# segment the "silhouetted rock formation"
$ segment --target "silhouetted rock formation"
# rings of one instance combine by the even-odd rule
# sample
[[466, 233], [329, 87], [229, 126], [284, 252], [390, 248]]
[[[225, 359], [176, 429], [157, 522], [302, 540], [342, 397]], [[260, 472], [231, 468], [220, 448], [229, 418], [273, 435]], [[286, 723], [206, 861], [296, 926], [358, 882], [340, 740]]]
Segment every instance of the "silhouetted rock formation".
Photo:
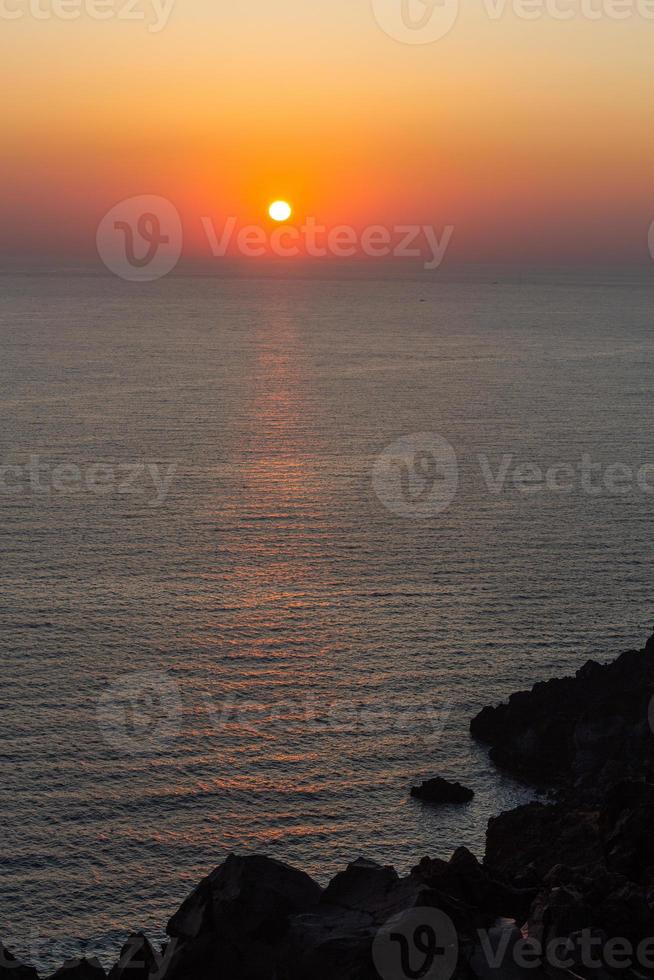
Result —
[[[636, 947], [649, 939], [651, 951], [633, 974], [605, 962], [598, 975], [651, 975], [654, 971], [654, 811], [653, 759], [654, 749], [650, 707], [654, 691], [654, 637], [642, 651], [629, 651], [605, 667], [589, 661], [574, 677], [536, 685], [531, 691], [512, 696], [507, 704], [483, 710], [471, 724], [472, 733], [492, 744], [491, 758], [518, 775], [542, 782], [542, 774], [556, 779], [557, 797], [552, 805], [532, 803], [492, 818], [488, 825], [485, 867], [496, 879], [515, 886], [538, 890], [527, 917], [526, 932], [545, 944], [556, 938], [576, 937], [585, 932], [597, 938], [615, 937]], [[588, 975], [573, 954], [569, 969]]]
[[0, 943], [0, 980], [38, 980], [38, 976], [36, 970], [23, 964], [19, 961]]
[[[533, 924], [542, 919], [552, 935], [565, 936], [580, 929], [595, 927], [611, 937], [622, 937], [634, 944], [654, 935], [654, 911], [651, 904], [654, 891], [654, 869], [652, 831], [654, 824], [654, 786], [642, 782], [616, 784], [603, 804], [595, 808], [581, 808], [579, 804], [562, 803], [549, 806], [531, 804], [506, 813], [489, 821], [485, 868], [499, 880], [521, 887], [536, 888], [537, 894], [528, 917], [530, 935], [541, 935]], [[566, 926], [567, 917], [577, 924]]]
[[[493, 881], [471, 853], [461, 848], [449, 862], [424, 859], [408, 876], [401, 878], [394, 869], [362, 858], [352, 863], [322, 890], [299, 872], [266, 858], [247, 859], [231, 857], [209, 880], [222, 881], [218, 922], [206, 913], [207, 888], [205, 882], [171, 921], [168, 934], [181, 944], [164, 975], [165, 980], [184, 978], [199, 980], [216, 976], [234, 980], [378, 980], [371, 953], [375, 938], [386, 922], [410, 909], [428, 908], [442, 910], [451, 918], [468, 950], [475, 948], [475, 929], [492, 927], [500, 907], [509, 913], [526, 912], [531, 896]], [[240, 865], [246, 861], [256, 861], [256, 878], [249, 879], [254, 887], [243, 892]], [[272, 891], [267, 885], [271, 880], [276, 884]]]
[[83, 959], [69, 962], [53, 974], [50, 980], [106, 980], [107, 975], [97, 960], [93, 959]]
[[507, 703], [483, 709], [471, 722], [471, 735], [491, 745], [490, 757], [499, 766], [522, 778], [538, 784], [554, 784], [582, 790], [585, 795], [598, 799], [617, 781], [627, 776], [651, 780], [654, 775], [654, 743], [650, 721], [650, 703], [654, 695], [654, 636], [643, 651], [627, 651], [614, 662], [604, 665], [589, 661], [572, 677], [538, 683], [530, 691], [512, 694]]
[[420, 902], [421, 884], [407, 879], [402, 881], [393, 868], [381, 866], [371, 861], [359, 859], [334, 878], [321, 895], [317, 904], [306, 914], [295, 917], [291, 923], [287, 945], [280, 964], [282, 976], [288, 976], [289, 980], [302, 980], [305, 976], [323, 980], [338, 976], [348, 980], [375, 978], [370, 952], [373, 940], [379, 928], [397, 911]]
[[[466, 848], [459, 848], [449, 861], [424, 857], [408, 876], [362, 858], [352, 863], [323, 889], [305, 873], [263, 856], [232, 856], [200, 883], [168, 923], [169, 944], [159, 957], [142, 934], [131, 937], [109, 980], [379, 980], [397, 980], [401, 965], [379, 964], [379, 936], [386, 942], [383, 957], [414, 952], [414, 965], [405, 976], [466, 980], [637, 980], [654, 977], [654, 782], [650, 781], [654, 748], [649, 707], [654, 688], [654, 637], [643, 651], [625, 653], [606, 667], [590, 662], [573, 677], [536, 685], [532, 691], [512, 696], [507, 704], [485, 709], [471, 722], [473, 734], [490, 742], [497, 763], [539, 783], [555, 780], [559, 792], [553, 804], [530, 803], [490, 820], [483, 865]], [[464, 787], [434, 779], [416, 790], [441, 802], [470, 797]], [[50, 980], [101, 980], [106, 973], [92, 961], [62, 967]], [[0, 980], [39, 980], [33, 970], [21, 965], [0, 947]], [[459, 941], [455, 946], [438, 943], [438, 929], [425, 921], [443, 915]], [[428, 972], [429, 956], [454, 954], [446, 971]], [[627, 963], [614, 956], [614, 939], [638, 954]], [[548, 953], [535, 958], [534, 944]]]
[[166, 980], [207, 979], [215, 980], [218, 969], [228, 974], [230, 969], [244, 980], [267, 975], [278, 954], [278, 948], [288, 932], [290, 917], [309, 910], [319, 901], [321, 887], [307, 875], [280, 862], [259, 856], [238, 857], [232, 854], [226, 862], [205, 879], [168, 923], [167, 932], [176, 943]]
[[134, 934], [127, 942], [123, 948], [118, 962], [110, 972], [108, 980], [147, 980], [153, 974], [157, 972], [158, 959], [150, 943], [143, 934]]
[[451, 804], [461, 804], [469, 802], [474, 798], [474, 792], [458, 782], [450, 782], [440, 777], [437, 777], [423, 782], [420, 786], [416, 786], [411, 789], [411, 796], [432, 805]]

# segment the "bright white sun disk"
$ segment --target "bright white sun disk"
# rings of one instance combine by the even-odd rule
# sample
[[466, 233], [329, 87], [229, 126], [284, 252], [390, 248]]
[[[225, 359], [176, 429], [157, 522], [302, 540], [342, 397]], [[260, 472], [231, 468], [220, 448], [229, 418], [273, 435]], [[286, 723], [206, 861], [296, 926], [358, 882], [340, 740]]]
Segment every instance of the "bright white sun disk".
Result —
[[269, 209], [269, 215], [274, 221], [283, 222], [287, 221], [292, 216], [292, 207], [285, 201], [280, 200], [272, 203]]

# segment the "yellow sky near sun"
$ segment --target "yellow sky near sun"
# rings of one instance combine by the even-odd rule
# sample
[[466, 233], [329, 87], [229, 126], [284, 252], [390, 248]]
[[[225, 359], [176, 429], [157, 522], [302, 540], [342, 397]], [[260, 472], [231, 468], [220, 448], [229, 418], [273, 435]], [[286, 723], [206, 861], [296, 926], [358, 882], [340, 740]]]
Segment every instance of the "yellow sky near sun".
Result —
[[141, 22], [16, 20], [0, 23], [0, 61], [5, 97], [0, 106], [3, 147], [0, 181], [3, 251], [63, 243], [82, 254], [97, 220], [122, 194], [159, 193], [171, 198], [185, 214], [237, 215], [245, 222], [260, 220], [272, 199], [289, 199], [297, 215], [311, 214], [326, 222], [366, 223], [416, 221], [459, 224], [458, 248], [475, 256], [500, 240], [519, 249], [567, 229], [580, 246], [596, 251], [603, 241], [608, 258], [628, 240], [634, 253], [640, 220], [645, 243], [654, 203], [650, 190], [654, 151], [650, 114], [654, 20], [521, 20], [510, 11], [499, 21], [490, 21], [481, 0], [461, 0], [460, 18], [448, 36], [428, 46], [404, 45], [386, 35], [376, 23], [369, 0], [331, 0], [327, 5], [298, 0], [257, 0], [227, 5], [211, 0], [178, 0], [165, 30], [152, 35]]

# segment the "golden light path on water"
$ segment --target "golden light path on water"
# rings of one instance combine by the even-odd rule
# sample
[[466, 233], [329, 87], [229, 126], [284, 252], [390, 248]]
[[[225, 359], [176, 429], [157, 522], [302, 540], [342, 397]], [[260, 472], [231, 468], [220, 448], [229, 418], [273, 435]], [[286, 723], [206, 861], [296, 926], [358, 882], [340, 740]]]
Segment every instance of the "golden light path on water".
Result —
[[[568, 672], [589, 658], [637, 645], [649, 626], [652, 517], [649, 497], [571, 494], [491, 493], [483, 482], [477, 456], [487, 454], [495, 474], [507, 452], [520, 462], [575, 462], [584, 450], [607, 462], [648, 460], [654, 344], [651, 334], [651, 284], [627, 292], [618, 279], [570, 286], [565, 279], [489, 281], [169, 278], [142, 290], [112, 279], [4, 279], [10, 317], [0, 318], [0, 401], [12, 423], [5, 433], [7, 459], [24, 460], [26, 445], [49, 463], [177, 464], [168, 495], [154, 507], [154, 484], [142, 481], [138, 494], [0, 495], [3, 542], [3, 705], [0, 728], [4, 759], [5, 864], [3, 870], [8, 935], [34, 929], [60, 943], [43, 974], [62, 964], [74, 936], [111, 962], [129, 930], [145, 928], [153, 939], [192, 886], [233, 849], [268, 852], [325, 879], [362, 853], [405, 870], [424, 854], [447, 857], [461, 843], [481, 854], [487, 817], [524, 799], [523, 791], [496, 774], [467, 734], [470, 716], [537, 678]], [[386, 510], [373, 490], [372, 469], [380, 453], [400, 435], [439, 432], [457, 449], [460, 487], [449, 509], [425, 521], [404, 519]], [[99, 697], [134, 671], [164, 678], [178, 693], [182, 712], [173, 738], [160, 738], [160, 719], [145, 697], [123, 718], [128, 734], [134, 725], [133, 751], [125, 754], [105, 739], [97, 721]], [[412, 783], [437, 774], [466, 781], [478, 794], [470, 808], [430, 812], [407, 796]], [[596, 408], [597, 390], [610, 408], [611, 426]]]

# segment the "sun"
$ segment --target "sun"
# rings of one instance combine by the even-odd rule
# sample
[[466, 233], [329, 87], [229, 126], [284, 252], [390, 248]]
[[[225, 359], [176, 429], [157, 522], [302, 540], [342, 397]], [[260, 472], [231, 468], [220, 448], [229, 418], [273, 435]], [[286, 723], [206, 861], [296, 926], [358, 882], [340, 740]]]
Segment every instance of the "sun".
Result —
[[269, 208], [269, 215], [274, 221], [281, 222], [286, 222], [292, 216], [292, 209], [289, 203], [283, 200], [279, 200], [272, 203]]

